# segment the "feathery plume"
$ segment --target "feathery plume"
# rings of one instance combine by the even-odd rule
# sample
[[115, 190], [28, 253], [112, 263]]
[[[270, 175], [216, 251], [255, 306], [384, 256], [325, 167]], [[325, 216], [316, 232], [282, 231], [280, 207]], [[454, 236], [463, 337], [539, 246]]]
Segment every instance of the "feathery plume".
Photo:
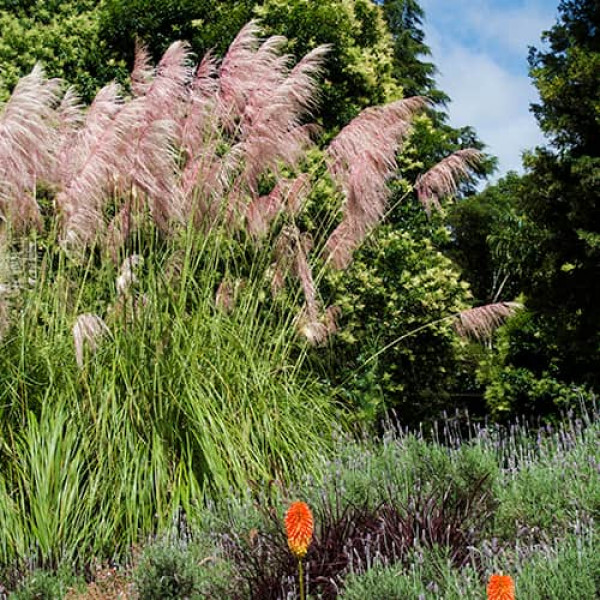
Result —
[[228, 49], [219, 69], [219, 104], [226, 127], [231, 125], [243, 112], [249, 93], [257, 84], [256, 78], [263, 74], [257, 72], [254, 56], [260, 45], [259, 36], [259, 27], [256, 21], [250, 21], [240, 31]]
[[[176, 176], [177, 171], [175, 146], [181, 139], [181, 124], [188, 95], [187, 87], [192, 78], [192, 73], [189, 46], [182, 42], [173, 42], [165, 52], [154, 71], [154, 79], [144, 88], [144, 93], [131, 103], [140, 103], [140, 114], [132, 129], [127, 146], [123, 151], [122, 159], [119, 172], [123, 181], [139, 188], [147, 198], [150, 212], [156, 224], [164, 231], [168, 230], [171, 221], [183, 221], [182, 199], [178, 191]], [[144, 66], [139, 69], [144, 73]]]
[[61, 190], [56, 197], [56, 203], [63, 221], [63, 230], [62, 243], [68, 247], [82, 248], [92, 243], [104, 228], [103, 210], [110, 190], [115, 185], [115, 175], [118, 171], [120, 147], [129, 132], [139, 113], [132, 111], [125, 105], [120, 93], [120, 87], [116, 84], [111, 84], [100, 90], [90, 107], [83, 126], [72, 139], [67, 139], [59, 154], [65, 158], [59, 166]]
[[[323, 72], [324, 63], [330, 47], [326, 45], [322, 45], [314, 49], [304, 57], [290, 70], [287, 68], [291, 58], [287, 55], [279, 56], [277, 52], [279, 44], [269, 49], [273, 54], [271, 61], [266, 60], [260, 61], [260, 57], [263, 47], [273, 39], [279, 38], [270, 38], [263, 46], [256, 55], [262, 71], [268, 66], [269, 75], [256, 82], [244, 111], [242, 127], [251, 127], [260, 119], [272, 119], [275, 114], [280, 121], [296, 125], [300, 124], [303, 116], [311, 114], [318, 104], [319, 96], [319, 81]], [[287, 41], [282, 37], [283, 42]]]
[[150, 55], [145, 45], [136, 40], [134, 59], [134, 63], [130, 78], [132, 91], [134, 96], [142, 96], [146, 94], [154, 79], [156, 72], [154, 67], [151, 62]]
[[[167, 232], [171, 223], [183, 220], [182, 202], [178, 192], [175, 148], [180, 132], [177, 119], [186, 97], [186, 85], [191, 77], [189, 62], [189, 47], [177, 41], [169, 47], [152, 74], [147, 67], [147, 57], [142, 50], [136, 66], [137, 96], [127, 102], [122, 99], [117, 86], [108, 86], [101, 91], [93, 102], [82, 130], [68, 150], [72, 160], [63, 178], [63, 188], [56, 199], [63, 215], [65, 226], [63, 241], [67, 246], [84, 247], [95, 242], [105, 229], [104, 215], [106, 206], [113, 199], [124, 199], [128, 207], [128, 196], [137, 196], [137, 202], [129, 203], [130, 207], [142, 209], [145, 204], [158, 227]], [[127, 208], [125, 217], [117, 207], [117, 222], [109, 228], [113, 242], [120, 238], [112, 234], [119, 232], [126, 237], [123, 227], [130, 218], [131, 208]]]
[[144, 112], [142, 107], [141, 121], [132, 131], [133, 138], [127, 148], [123, 150], [119, 173], [122, 183], [131, 189], [135, 186], [146, 198], [149, 211], [156, 225], [163, 231], [168, 231], [171, 223], [183, 221], [183, 209], [176, 178], [176, 154], [174, 145], [177, 135], [177, 127], [175, 122], [168, 118], [156, 118], [152, 115]]
[[307, 150], [312, 144], [311, 136], [316, 127], [309, 125], [296, 126], [287, 119], [287, 115], [283, 112], [271, 119], [263, 113], [244, 138], [233, 147], [231, 152], [235, 153], [242, 167], [242, 171], [235, 185], [248, 189], [251, 195], [256, 195], [258, 190], [258, 182], [260, 175], [270, 170], [279, 175], [281, 165], [285, 165], [295, 168]]
[[87, 313], [78, 316], [72, 330], [74, 340], [76, 361], [79, 368], [82, 369], [84, 365], [84, 350], [87, 345], [92, 352], [95, 352], [102, 338], [110, 333], [108, 328], [104, 321], [98, 316], [94, 314]]
[[328, 47], [322, 46], [315, 49], [306, 56], [287, 74], [283, 66], [279, 65], [280, 70], [276, 79], [279, 83], [266, 81], [263, 77], [259, 91], [255, 90], [246, 108], [242, 126], [243, 140], [241, 145], [245, 167], [243, 178], [250, 190], [255, 190], [258, 175], [270, 168], [277, 173], [279, 161], [294, 167], [303, 155], [305, 150], [311, 143], [311, 133], [315, 130], [314, 126], [306, 126], [302, 124], [302, 119], [313, 110], [317, 103], [318, 79], [322, 71], [324, 59], [328, 51]]
[[521, 304], [514, 302], [500, 302], [473, 308], [461, 312], [457, 315], [454, 325], [457, 332], [461, 337], [471, 337], [482, 340], [491, 338], [494, 330], [504, 323], [506, 319], [514, 314], [516, 310], [522, 308]]
[[186, 153], [188, 163], [205, 153], [206, 145], [219, 138], [218, 122], [217, 95], [218, 90], [217, 69], [217, 61], [209, 52], [197, 67], [190, 84], [185, 113], [181, 122], [181, 148]]
[[231, 313], [235, 307], [237, 298], [240, 292], [245, 286], [245, 282], [241, 279], [231, 280], [225, 277], [219, 285], [215, 297], [215, 303], [218, 309], [226, 313]]
[[[318, 80], [327, 48], [323, 47], [316, 48], [289, 70], [290, 57], [281, 54], [281, 49], [286, 40], [280, 37], [271, 37], [261, 44], [258, 39], [258, 29], [252, 21], [240, 33], [231, 46], [219, 70], [219, 105], [225, 130], [233, 135], [228, 161], [230, 165], [237, 164], [232, 170], [238, 174], [233, 187], [249, 192], [255, 199], [258, 195], [258, 180], [260, 175], [269, 170], [278, 174], [281, 165], [296, 166], [308, 146], [312, 143], [311, 136], [316, 127], [303, 124], [303, 118], [312, 111], [317, 101]], [[230, 202], [229, 212], [244, 212], [235, 202]]]
[[39, 210], [34, 198], [37, 180], [46, 181], [50, 180], [56, 148], [56, 143], [54, 127], [55, 109], [60, 97], [61, 83], [58, 79], [47, 80], [40, 65], [36, 65], [30, 74], [21, 79], [0, 112], [0, 217], [10, 221], [14, 229], [21, 230], [39, 223], [40, 219]]
[[377, 224], [383, 215], [389, 194], [387, 180], [396, 170], [396, 153], [403, 138], [408, 134], [413, 117], [427, 106], [428, 102], [424, 97], [413, 97], [394, 102], [385, 106], [368, 108], [341, 130], [327, 149], [328, 170], [345, 193], [342, 222], [326, 243], [326, 249], [334, 268], [344, 268], [349, 264], [353, 250], [360, 245], [370, 229]]
[[285, 211], [294, 217], [301, 212], [304, 200], [310, 190], [310, 183], [308, 174], [303, 174], [293, 179], [281, 179], [268, 195], [254, 198], [245, 209], [245, 214], [248, 231], [255, 237], [260, 237], [266, 234], [273, 222], [281, 212]]
[[175, 120], [182, 108], [181, 103], [188, 99], [188, 86], [192, 80], [193, 76], [191, 57], [191, 49], [187, 43], [180, 41], [176, 41], [169, 46], [161, 58], [154, 71], [155, 75], [153, 79], [146, 89], [143, 95], [149, 114], [153, 119], [170, 119]]
[[[255, 121], [258, 113], [269, 104], [269, 99], [273, 94], [273, 90], [280, 86], [287, 76], [291, 57], [282, 53], [283, 46], [288, 42], [284, 36], [272, 36], [261, 42], [254, 54], [249, 57], [248, 66], [251, 70], [244, 75], [242, 85], [245, 89], [243, 96], [244, 100], [240, 112], [241, 121], [239, 127], [243, 131]], [[256, 74], [256, 78], [252, 78], [252, 73]]]
[[[84, 162], [118, 113], [123, 108], [124, 102], [119, 84], [111, 83], [104, 87], [98, 92], [84, 116], [83, 123], [78, 127], [74, 136], [66, 136], [63, 140], [63, 145], [59, 156], [65, 161], [63, 178], [68, 180], [74, 177], [78, 169], [82, 167]], [[75, 99], [71, 97], [71, 103]]]
[[182, 173], [180, 186], [184, 201], [183, 213], [186, 220], [198, 226], [204, 222], [208, 214], [214, 218], [218, 212], [219, 203], [229, 195], [231, 174], [236, 167], [227, 160], [232, 157], [227, 153], [224, 161], [219, 155], [217, 149], [218, 141], [208, 141], [195, 157], [187, 161]]
[[271, 224], [281, 212], [283, 208], [282, 199], [278, 189], [276, 187], [272, 192], [265, 196], [261, 196], [252, 200], [245, 209], [245, 214], [247, 225], [247, 229], [252, 236], [259, 237], [266, 235]]
[[294, 167], [312, 143], [311, 136], [316, 129], [314, 125], [304, 125], [302, 120], [313, 109], [317, 102], [318, 79], [328, 48], [323, 46], [315, 49], [303, 59], [288, 73], [283, 64], [271, 64], [273, 72], [279, 70], [274, 82], [263, 76], [259, 81], [260, 85], [252, 93], [243, 114], [241, 129], [242, 138], [238, 144], [243, 168], [241, 180], [251, 192], [256, 193], [258, 176], [269, 169], [277, 173], [281, 163]]
[[296, 216], [300, 214], [304, 206], [305, 201], [310, 191], [311, 187], [310, 177], [308, 173], [303, 173], [291, 180], [287, 179], [280, 180], [276, 187], [277, 187], [285, 205], [287, 212], [292, 216]]
[[285, 275], [289, 272], [299, 280], [303, 291], [305, 302], [305, 315], [307, 320], [312, 322], [318, 319], [319, 304], [316, 287], [308, 259], [308, 254], [312, 247], [312, 238], [307, 234], [302, 234], [297, 227], [292, 225], [283, 227], [275, 243], [275, 258], [274, 269], [271, 287], [274, 296], [282, 289], [285, 281]]
[[312, 346], [321, 346], [338, 330], [337, 321], [341, 312], [339, 307], [331, 306], [326, 309], [322, 318], [309, 318], [305, 311], [302, 312], [298, 320], [298, 328], [300, 332]]
[[137, 275], [137, 270], [143, 265], [144, 261], [143, 257], [141, 255], [133, 254], [125, 259], [122, 264], [116, 282], [116, 288], [119, 296], [124, 296], [138, 280]]
[[471, 177], [471, 171], [483, 161], [483, 155], [480, 151], [471, 148], [457, 151], [445, 158], [417, 179], [415, 186], [419, 200], [429, 214], [432, 207], [440, 210], [440, 199], [457, 193], [459, 183]]
[[84, 107], [79, 96], [73, 87], [69, 87], [64, 94], [56, 111], [57, 125], [57, 132], [62, 138], [75, 134], [79, 128], [81, 128], [85, 120]]

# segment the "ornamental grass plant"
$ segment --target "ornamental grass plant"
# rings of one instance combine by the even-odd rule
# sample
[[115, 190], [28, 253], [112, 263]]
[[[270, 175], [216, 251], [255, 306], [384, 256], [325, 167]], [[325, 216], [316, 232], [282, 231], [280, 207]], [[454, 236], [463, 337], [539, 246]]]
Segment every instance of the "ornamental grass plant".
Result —
[[[363, 111], [324, 147], [311, 120], [326, 47], [318, 47], [295, 64], [282, 53], [284, 38], [260, 39], [256, 23], [247, 24], [220, 61], [209, 54], [196, 65], [185, 42], [173, 43], [155, 66], [144, 48], [138, 48], [129, 90], [108, 84], [86, 108], [59, 80], [46, 78], [40, 65], [19, 82], [0, 112], [0, 202], [2, 262], [0, 300], [0, 515], [6, 526], [0, 545], [0, 564], [25, 563], [51, 567], [119, 554], [144, 537], [162, 531], [181, 509], [194, 521], [206, 501], [276, 480], [289, 484], [315, 469], [344, 423], [344, 414], [329, 390], [306, 368], [308, 345], [324, 344], [335, 331], [337, 312], [319, 293], [324, 271], [345, 269], [355, 250], [386, 215], [389, 179], [396, 171], [396, 155], [411, 132], [412, 119], [428, 107], [426, 98], [403, 98]], [[460, 150], [411, 183], [426, 208], [437, 205], [482, 158], [476, 150]]]
[[[5, 337], [0, 355], [0, 452], [4, 455], [0, 472], [0, 510], [4, 532], [0, 546], [3, 562], [27, 557], [40, 565], [85, 560], [86, 553], [105, 555], [126, 549], [144, 536], [164, 528], [182, 507], [192, 518], [207, 498], [232, 492], [245, 494], [248, 480], [259, 482], [275, 477], [290, 481], [301, 476], [329, 451], [338, 411], [322, 386], [307, 379], [300, 368], [304, 357], [291, 321], [273, 324], [261, 309], [259, 288], [247, 286], [238, 299], [240, 309], [228, 315], [216, 307], [210, 273], [185, 256], [181, 264], [183, 274], [197, 268], [196, 276], [180, 280], [177, 293], [166, 281], [169, 264], [149, 259], [139, 278], [137, 294], [146, 298], [143, 313], [132, 319], [125, 311], [141, 310], [127, 305], [120, 314], [115, 310], [114, 269], [108, 262], [79, 287], [73, 287], [65, 265], [43, 264], [33, 289], [22, 291], [21, 317]], [[93, 354], [87, 351], [84, 369], [77, 368], [71, 326], [82, 306], [104, 309], [110, 333]], [[206, 247], [194, 253], [195, 261], [217, 259]], [[292, 457], [303, 455], [301, 470]], [[311, 406], [310, 420], [306, 418], [306, 406]]]

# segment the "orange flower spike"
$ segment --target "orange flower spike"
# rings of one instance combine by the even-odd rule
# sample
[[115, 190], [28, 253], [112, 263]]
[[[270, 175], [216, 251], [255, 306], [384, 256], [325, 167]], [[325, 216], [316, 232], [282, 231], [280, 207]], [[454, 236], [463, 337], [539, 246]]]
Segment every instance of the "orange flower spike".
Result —
[[513, 580], [510, 575], [503, 575], [493, 574], [490, 578], [487, 588], [487, 592], [488, 600], [515, 600], [515, 589]]
[[303, 502], [293, 502], [287, 512], [285, 519], [285, 524], [289, 548], [294, 555], [299, 559], [304, 557], [312, 540], [313, 530], [313, 516], [307, 504]]

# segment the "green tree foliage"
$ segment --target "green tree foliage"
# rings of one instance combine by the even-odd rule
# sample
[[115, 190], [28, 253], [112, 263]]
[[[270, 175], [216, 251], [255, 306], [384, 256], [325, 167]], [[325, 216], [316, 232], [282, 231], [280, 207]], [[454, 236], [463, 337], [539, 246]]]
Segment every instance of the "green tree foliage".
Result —
[[173, 41], [182, 39], [189, 42], [197, 56], [201, 57], [211, 49], [221, 56], [242, 26], [252, 18], [252, 10], [255, 3], [249, 0], [166, 0], [159, 2], [151, 0], [105, 0], [101, 12], [102, 35], [107, 44], [131, 63], [133, 59], [136, 40], [147, 46], [156, 61]]
[[540, 95], [541, 102], [532, 108], [543, 130], [551, 139], [557, 149], [570, 152], [573, 156], [598, 156], [600, 144], [600, 5], [594, 0], [562, 0], [559, 7], [560, 15], [559, 21], [551, 30], [544, 33], [543, 39], [550, 48], [543, 50], [531, 49], [529, 59], [532, 77]]
[[400, 97], [401, 90], [392, 75], [393, 50], [392, 40], [388, 32], [380, 10], [371, 0], [325, 0], [318, 2], [310, 0], [264, 0], [257, 7], [255, 12], [270, 34], [284, 34], [290, 41], [289, 50], [296, 56], [302, 56], [318, 44], [329, 44], [331, 48], [322, 100], [322, 117], [325, 125], [344, 125], [362, 108]]
[[149, 0], [107, 0], [102, 17], [103, 36], [108, 45], [131, 62], [136, 38], [147, 45], [157, 59], [171, 42], [178, 39], [187, 39], [199, 57], [212, 48], [219, 56], [227, 48], [242, 25], [253, 18], [258, 18], [268, 35], [283, 35], [289, 39], [287, 49], [297, 60], [319, 45], [330, 44], [330, 54], [327, 63], [320, 110], [321, 119], [327, 128], [345, 124], [364, 107], [392, 100], [400, 96], [400, 90], [392, 75], [392, 42], [379, 9], [369, 0], [263, 0], [259, 1], [171, 0], [159, 3]]
[[529, 310], [523, 310], [518, 312], [499, 332], [495, 342], [494, 352], [484, 357], [479, 366], [478, 379], [485, 387], [485, 398], [488, 408], [495, 418], [504, 419], [512, 414], [543, 415], [548, 416], [559, 410], [566, 410], [575, 406], [588, 397], [588, 389], [565, 382], [562, 352], [559, 342], [551, 339], [550, 334], [553, 329], [553, 317], [546, 317]]
[[542, 240], [538, 247], [537, 260], [531, 266], [531, 276], [525, 280], [524, 290], [533, 311], [548, 320], [548, 327], [544, 327], [548, 339], [558, 345], [562, 378], [600, 386], [600, 374], [597, 367], [600, 360], [600, 208], [600, 67], [600, 32], [598, 28], [600, 8], [593, 0], [562, 1], [559, 23], [543, 36], [550, 46], [549, 51], [533, 51], [530, 57], [531, 73], [541, 98], [541, 104], [534, 109], [541, 126], [550, 137], [558, 152], [539, 150], [526, 161], [530, 174], [522, 204], [525, 213], [540, 229]]
[[340, 331], [333, 341], [331, 370], [334, 374], [334, 382], [342, 385], [351, 402], [369, 419], [380, 415], [393, 408], [401, 422], [415, 424], [424, 419], [437, 416], [448, 404], [458, 381], [462, 365], [461, 345], [452, 327], [452, 320], [445, 318], [466, 308], [470, 296], [467, 284], [460, 281], [459, 273], [449, 259], [435, 249], [429, 236], [439, 239], [447, 234], [439, 224], [432, 227], [423, 215], [406, 207], [403, 211], [404, 229], [389, 225], [379, 228], [365, 246], [359, 251], [347, 272], [335, 273], [331, 280], [335, 293], [335, 303], [341, 310]]
[[488, 187], [481, 193], [464, 199], [449, 208], [448, 222], [452, 230], [452, 239], [448, 249], [449, 254], [462, 270], [478, 303], [487, 303], [513, 299], [520, 293], [524, 271], [536, 256], [539, 231], [523, 213], [519, 204], [525, 185], [525, 179], [515, 173], [510, 173], [496, 184]]
[[431, 53], [430, 49], [425, 42], [425, 35], [422, 27], [425, 13], [417, 0], [380, 0], [389, 29], [394, 39], [394, 62], [393, 73], [395, 78], [402, 87], [406, 95], [426, 95], [436, 103], [444, 103], [449, 100], [448, 96], [440, 90], [436, 89], [434, 76], [436, 72], [436, 66], [427, 60]]
[[290, 40], [288, 51], [298, 59], [320, 44], [328, 43], [331, 47], [322, 94], [321, 117], [326, 128], [345, 124], [366, 106], [378, 104], [400, 97], [400, 89], [392, 74], [393, 45], [380, 10], [371, 0], [329, 0], [317, 3], [306, 0], [168, 0], [161, 2], [146, 0], [91, 0], [41, 3], [0, 0], [0, 26], [3, 33], [0, 42], [0, 97], [6, 98], [18, 79], [29, 72], [36, 62], [41, 61], [51, 76], [59, 76], [77, 85], [85, 99], [90, 99], [101, 85], [115, 78], [123, 80], [132, 64], [136, 41], [143, 42], [156, 61], [173, 41], [183, 39], [188, 41], [196, 55], [200, 57], [210, 50], [221, 56], [242, 26], [254, 17], [260, 19], [267, 34], [285, 35]]
[[[561, 1], [559, 21], [543, 38], [549, 47], [544, 50], [532, 50], [530, 54], [531, 75], [540, 95], [541, 102], [532, 109], [555, 149], [542, 148], [527, 156], [525, 162], [528, 172], [520, 183], [518, 209], [529, 223], [527, 235], [512, 234], [523, 247], [531, 243], [533, 234], [535, 252], [527, 252], [522, 271], [521, 285], [529, 312], [522, 329], [511, 329], [497, 359], [497, 368], [487, 372], [488, 398], [496, 405], [521, 407], [517, 399], [525, 397], [520, 391], [543, 387], [553, 380], [599, 389], [600, 385], [600, 252], [600, 87], [600, 6], [593, 0]], [[542, 405], [533, 408], [544, 410]]]
[[108, 51], [100, 38], [100, 4], [95, 0], [60, 1], [54, 0], [45, 2], [0, 0], [0, 93], [0, 100], [6, 99], [19, 78], [30, 72], [36, 62], [41, 62], [49, 76], [62, 78], [77, 85], [79, 92], [86, 98], [90, 99], [101, 84], [111, 79], [124, 77], [124, 64]]

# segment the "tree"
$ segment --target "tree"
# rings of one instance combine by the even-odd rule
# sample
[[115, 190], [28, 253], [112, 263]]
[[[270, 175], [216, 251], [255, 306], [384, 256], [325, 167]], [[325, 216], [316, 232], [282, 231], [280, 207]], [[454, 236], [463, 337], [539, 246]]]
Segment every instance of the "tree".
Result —
[[150, 0], [104, 0], [100, 14], [102, 35], [108, 46], [132, 63], [136, 41], [145, 44], [154, 60], [158, 60], [173, 41], [181, 39], [188, 41], [196, 55], [201, 58], [207, 51], [213, 51], [218, 55], [223, 55], [241, 27], [252, 18], [252, 12], [255, 2], [248, 0], [168, 0], [157, 2]]
[[448, 220], [452, 233], [451, 243], [446, 246], [449, 255], [461, 268], [465, 279], [469, 281], [473, 293], [478, 303], [485, 303], [514, 299], [522, 289], [524, 272], [536, 257], [538, 240], [538, 229], [524, 214], [520, 206], [526, 179], [514, 173], [510, 173], [496, 184], [489, 186], [482, 192], [464, 199], [450, 207]]
[[[530, 388], [550, 379], [560, 383], [600, 388], [600, 267], [600, 86], [600, 7], [595, 0], [561, 1], [558, 23], [542, 36], [549, 46], [547, 50], [532, 49], [529, 56], [532, 78], [540, 94], [540, 103], [532, 107], [540, 125], [550, 140], [552, 148], [539, 148], [525, 158], [527, 173], [523, 179], [518, 207], [535, 231], [535, 253], [529, 253], [525, 263], [521, 287], [528, 309], [526, 336], [514, 329], [498, 358], [505, 383], [511, 373], [520, 373], [520, 380]], [[496, 402], [504, 393], [505, 404], [510, 404], [512, 391], [493, 376], [487, 380]], [[523, 245], [531, 242], [526, 238], [520, 240]]]
[[531, 172], [523, 204], [524, 211], [540, 229], [543, 239], [538, 249], [538, 258], [524, 287], [531, 308], [541, 316], [552, 317], [547, 334], [559, 347], [561, 375], [564, 379], [599, 386], [600, 376], [597, 367], [600, 356], [600, 195], [600, 38], [600, 6], [593, 0], [561, 1], [559, 22], [543, 36], [550, 46], [548, 51], [532, 51], [530, 55], [531, 74], [540, 94], [541, 104], [532, 107], [540, 125], [550, 138], [555, 151], [539, 150], [528, 158], [526, 164]]
[[29, 73], [37, 62], [41, 62], [50, 76], [63, 78], [77, 86], [79, 92], [86, 99], [90, 99], [101, 85], [114, 78], [125, 79], [124, 63], [104, 46], [100, 38], [100, 5], [96, 0], [35, 2], [16, 2], [9, 0], [0, 0], [0, 29], [2, 33], [0, 40], [0, 100], [6, 99], [19, 78]]
[[424, 11], [417, 0], [380, 0], [388, 27], [394, 39], [394, 60], [393, 75], [402, 87], [406, 95], [426, 95], [437, 104], [445, 104], [449, 99], [447, 95], [436, 88], [434, 77], [437, 71], [434, 64], [426, 60], [431, 54], [430, 49], [425, 42], [425, 35], [422, 27], [425, 16]]
[[101, 86], [114, 79], [124, 82], [133, 62], [136, 43], [141, 42], [147, 47], [154, 60], [158, 60], [172, 42], [181, 39], [188, 41], [197, 58], [211, 51], [221, 57], [241, 27], [253, 18], [261, 20], [265, 34], [285, 35], [290, 40], [287, 49], [297, 60], [319, 45], [326, 43], [330, 45], [322, 94], [320, 117], [327, 130], [344, 125], [365, 107], [400, 98], [400, 89], [392, 74], [392, 42], [379, 9], [369, 0], [329, 0], [317, 3], [303, 0], [166, 0], [160, 3], [149, 0], [91, 0], [60, 2], [43, 2], [0, 0], [0, 27], [3, 33], [0, 43], [0, 99], [5, 99], [20, 77], [29, 73], [36, 62], [42, 62], [47, 73], [75, 84], [85, 100], [90, 100]]
[[392, 42], [378, 7], [369, 0], [325, 0], [318, 2], [307, 0], [224, 0], [170, 0], [158, 3], [151, 0], [107, 0], [102, 15], [103, 36], [107, 45], [132, 62], [136, 38], [146, 44], [154, 58], [160, 57], [168, 45], [176, 39], [185, 39], [189, 41], [194, 52], [200, 57], [210, 50], [221, 56], [241, 26], [252, 18], [258, 18], [265, 34], [285, 36], [289, 41], [285, 49], [297, 60], [319, 45], [328, 43], [330, 50], [325, 65], [325, 76], [322, 88], [319, 116], [326, 129], [342, 126], [354, 117], [362, 108], [399, 98], [400, 90], [392, 75]]
[[533, 105], [532, 109], [542, 129], [549, 137], [559, 152], [567, 151], [574, 157], [585, 155], [598, 156], [600, 145], [600, 4], [594, 0], [562, 0], [559, 7], [560, 16], [557, 24], [543, 35], [543, 39], [549, 46], [548, 50], [530, 49], [529, 61], [532, 77], [540, 95], [541, 103]]
[[[467, 308], [470, 297], [467, 283], [460, 281], [460, 274], [451, 261], [435, 248], [429, 238], [430, 225], [408, 207], [403, 218], [412, 225], [403, 231], [390, 225], [379, 228], [358, 253], [348, 271], [333, 273], [329, 281], [333, 291], [332, 302], [341, 309], [340, 333], [332, 339], [332, 345], [325, 357], [332, 382], [340, 387], [342, 396], [364, 418], [380, 418], [393, 410], [401, 423], [415, 425], [425, 420], [438, 417], [443, 410], [456, 403], [453, 396], [460, 387], [462, 371], [465, 367], [463, 347], [452, 327], [450, 316]], [[444, 230], [438, 222], [436, 236], [445, 236]]]
[[325, 0], [318, 2], [307, 0], [264, 0], [256, 5], [255, 12], [269, 33], [284, 35], [290, 40], [289, 51], [296, 57], [301, 56], [319, 44], [329, 44], [331, 53], [326, 64], [325, 83], [322, 92], [322, 119], [325, 127], [340, 126], [346, 123], [364, 107], [395, 99], [401, 97], [401, 90], [392, 73], [393, 52], [392, 41], [379, 8], [370, 0]]

